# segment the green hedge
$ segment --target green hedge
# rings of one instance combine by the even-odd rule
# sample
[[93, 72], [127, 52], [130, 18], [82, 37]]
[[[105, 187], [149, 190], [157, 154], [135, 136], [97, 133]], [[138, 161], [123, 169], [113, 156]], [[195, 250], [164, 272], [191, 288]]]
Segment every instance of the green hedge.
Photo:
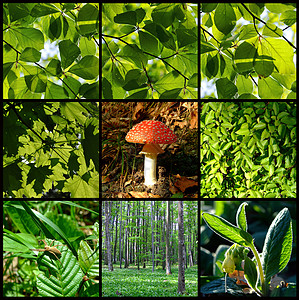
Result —
[[295, 198], [296, 194], [296, 103], [292, 102], [211, 102], [201, 103], [200, 126], [200, 162], [201, 178], [200, 182], [201, 198]]

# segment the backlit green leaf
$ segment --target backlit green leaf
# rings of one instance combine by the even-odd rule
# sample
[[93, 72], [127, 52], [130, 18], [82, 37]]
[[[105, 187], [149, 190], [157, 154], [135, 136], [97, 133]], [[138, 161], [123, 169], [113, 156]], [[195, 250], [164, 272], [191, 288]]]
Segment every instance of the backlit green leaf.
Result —
[[58, 46], [60, 51], [61, 61], [62, 68], [65, 69], [70, 66], [79, 55], [80, 54], [80, 50], [78, 46], [74, 43], [69, 40], [66, 40], [59, 42]]
[[31, 62], [37, 62], [39, 61], [41, 57], [41, 53], [37, 50], [34, 48], [28, 47], [24, 49], [24, 50], [20, 56], [20, 60], [22, 61]]
[[67, 71], [74, 74], [84, 79], [88, 80], [95, 79], [98, 75], [99, 77], [99, 60], [96, 56], [88, 55], [84, 57], [76, 64]]
[[236, 16], [234, 11], [232, 7], [229, 3], [219, 3], [216, 9], [214, 19], [215, 24], [218, 30], [225, 34], [226, 35], [232, 31], [236, 24]]
[[267, 233], [266, 238], [264, 244], [262, 255], [262, 266], [265, 274], [266, 282], [268, 282], [272, 276], [276, 274], [281, 272], [285, 267], [289, 261], [291, 255], [292, 249], [292, 224], [290, 214], [288, 209], [284, 208], [275, 218], [272, 223]]

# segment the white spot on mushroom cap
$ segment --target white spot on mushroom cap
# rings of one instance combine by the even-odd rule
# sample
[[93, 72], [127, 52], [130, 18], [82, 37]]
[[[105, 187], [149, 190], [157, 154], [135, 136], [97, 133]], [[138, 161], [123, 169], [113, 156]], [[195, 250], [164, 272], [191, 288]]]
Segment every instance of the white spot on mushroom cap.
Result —
[[149, 120], [145, 120], [138, 124], [133, 127], [127, 134], [125, 138], [127, 142], [139, 143], [146, 144], [146, 143], [151, 144], [170, 144], [176, 142], [177, 138], [171, 129], [170, 129], [163, 123], [159, 121]]

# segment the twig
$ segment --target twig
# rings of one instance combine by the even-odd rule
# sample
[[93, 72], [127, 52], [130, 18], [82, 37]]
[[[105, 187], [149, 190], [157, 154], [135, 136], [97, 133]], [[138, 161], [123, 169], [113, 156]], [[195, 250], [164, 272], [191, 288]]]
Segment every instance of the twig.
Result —
[[269, 27], [266, 22], [257, 17], [242, 3], [241, 4], [248, 12], [253, 18], [254, 21], [255, 19], [261, 22], [262, 23], [269, 29], [273, 32], [280, 37], [281, 37], [290, 44], [293, 48], [297, 49], [296, 46], [295, 46], [288, 40], [282, 35], [282, 36], [279, 34], [274, 30]]

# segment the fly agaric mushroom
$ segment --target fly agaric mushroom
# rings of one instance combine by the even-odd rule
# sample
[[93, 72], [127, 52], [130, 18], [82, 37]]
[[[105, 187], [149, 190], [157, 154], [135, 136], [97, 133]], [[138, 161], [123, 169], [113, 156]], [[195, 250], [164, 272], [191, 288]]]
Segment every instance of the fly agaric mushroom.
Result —
[[129, 142], [145, 144], [142, 150], [139, 154], [145, 154], [144, 167], [144, 176], [145, 180], [144, 184], [148, 186], [153, 186], [157, 181], [156, 177], [157, 155], [165, 152], [163, 150], [158, 144], [170, 144], [176, 142], [177, 138], [175, 134], [166, 125], [159, 121], [150, 120], [146, 120], [134, 126], [127, 134], [125, 140]]

